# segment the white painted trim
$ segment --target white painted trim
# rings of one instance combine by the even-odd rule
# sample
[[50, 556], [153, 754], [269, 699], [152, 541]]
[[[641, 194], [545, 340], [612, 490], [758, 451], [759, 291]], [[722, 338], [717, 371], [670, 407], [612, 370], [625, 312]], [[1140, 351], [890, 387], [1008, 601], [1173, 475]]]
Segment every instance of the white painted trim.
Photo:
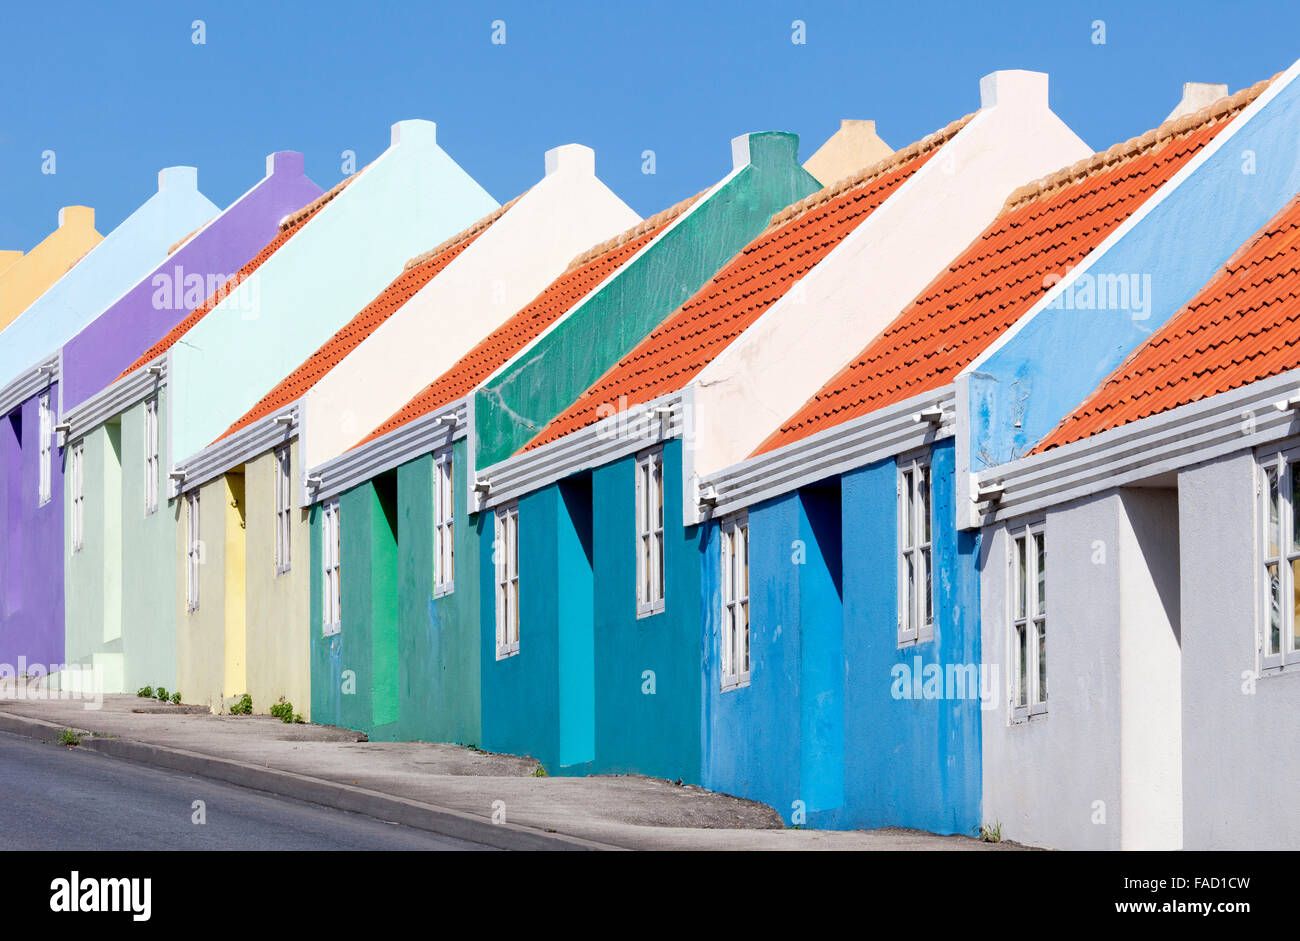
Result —
[[[169, 498], [173, 498], [221, 476], [231, 469], [289, 442], [296, 436], [300, 420], [300, 405], [296, 402], [287, 408], [260, 420], [211, 445], [172, 467], [170, 472], [185, 474], [182, 480], [169, 476]], [[291, 418], [288, 423], [278, 421], [283, 415]]]
[[[750, 565], [750, 536], [748, 512], [740, 511], [723, 519], [719, 528], [719, 586], [720, 616], [718, 636], [718, 657], [721, 693], [749, 686], [753, 669], [752, 626], [752, 593], [748, 589], [743, 597], [729, 597], [734, 587], [731, 568], [735, 563], [736, 532], [744, 530], [744, 562], [747, 573], [747, 586], [752, 588]], [[734, 661], [736, 640], [730, 629], [730, 609], [743, 606], [746, 613], [745, 635], [749, 644], [750, 654], [748, 669], [738, 671]], [[733, 648], [728, 656], [728, 646]]]
[[[662, 444], [657, 444], [636, 454], [634, 487], [636, 572], [635, 579], [636, 618], [640, 619], [662, 613], [666, 608], [666, 578], [664, 570], [666, 550], [664, 500], [664, 489], [667, 483], [664, 477], [664, 450]], [[656, 522], [655, 513], [643, 513], [653, 501], [653, 497], [645, 492], [653, 482], [656, 471], [659, 477], [657, 516], [661, 522]], [[647, 544], [647, 551], [643, 553], [642, 542]], [[648, 566], [648, 573], [643, 566]]]
[[[433, 597], [438, 598], [454, 593], [455, 583], [455, 536], [457, 531], [456, 516], [455, 458], [453, 448], [449, 444], [432, 454], [433, 552]], [[444, 540], [450, 540], [449, 547]], [[451, 566], [443, 565], [449, 561]]]
[[[66, 436], [67, 441], [80, 437], [99, 425], [120, 414], [151, 395], [156, 394], [167, 381], [170, 370], [170, 358], [166, 353], [147, 364], [120, 378], [64, 415], [62, 420], [71, 426]], [[167, 438], [171, 437], [169, 423]], [[153, 374], [153, 369], [159, 370], [157, 375]]]
[[[684, 412], [681, 392], [674, 392], [628, 409], [532, 450], [516, 454], [479, 472], [477, 479], [490, 481], [490, 490], [479, 508], [492, 507], [511, 501], [579, 472], [604, 465], [672, 438], [687, 435], [691, 417]], [[666, 420], [656, 411], [665, 408], [672, 409]], [[637, 435], [636, 430], [644, 427], [647, 433]]]
[[341, 547], [340, 506], [337, 498], [323, 502], [321, 521], [322, 542], [321, 561], [322, 613], [321, 636], [328, 637], [341, 633]]
[[[518, 655], [520, 647], [522, 619], [519, 601], [522, 582], [519, 564], [519, 508], [516, 502], [497, 507], [494, 513], [493, 558], [493, 588], [495, 621], [496, 661]], [[515, 585], [513, 610], [508, 603], [502, 607], [502, 586], [506, 587], [505, 597], [509, 598], [509, 585], [513, 581]], [[513, 626], [510, 619], [512, 612], [514, 617]], [[515, 567], [512, 575], [511, 568], [512, 561]], [[513, 627], [513, 639], [509, 636]]]
[[996, 506], [982, 516], [982, 525], [1007, 520], [1232, 453], [1244, 451], [1300, 433], [1300, 419], [1293, 404], [1279, 411], [1276, 402], [1288, 402], [1300, 392], [1300, 368], [1192, 403], [972, 475], [975, 485], [1001, 483], [1006, 490]]
[[[791, 491], [799, 487], [922, 447], [955, 434], [955, 405], [951, 386], [943, 386], [832, 427], [768, 453], [752, 457], [701, 480], [701, 490], [712, 488], [719, 498], [709, 516], [721, 517]], [[943, 417], [937, 426], [915, 418], [921, 411], [933, 407], [942, 407]], [[696, 507], [684, 507], [686, 526], [704, 519]]]
[[[417, 418], [360, 447], [348, 451], [309, 470], [305, 478], [301, 504], [305, 507], [332, 498], [349, 489], [409, 461], [449, 446], [456, 440], [465, 437], [469, 426], [466, 399], [460, 399], [443, 408]], [[473, 479], [472, 454], [466, 480], [472, 491]], [[455, 414], [455, 426], [440, 421], [442, 415]], [[314, 477], [321, 480], [319, 486], [312, 486], [310, 482]]]
[[[930, 448], [923, 448], [897, 457], [895, 462], [897, 543], [895, 548], [896, 568], [897, 648], [902, 648], [933, 641], [937, 611], [934, 572], [935, 568], [933, 479]], [[910, 555], [914, 563], [910, 573], [913, 596], [908, 598], [909, 573], [907, 566]], [[924, 571], [915, 561], [922, 558], [928, 559]], [[931, 617], [927, 622], [923, 614], [928, 606]], [[912, 533], [910, 544], [906, 539], [909, 528]], [[924, 491], [918, 484], [923, 477], [925, 481]], [[928, 538], [922, 538], [921, 533], [928, 531]]]
[[6, 414], [35, 395], [45, 391], [60, 378], [61, 357], [56, 353], [39, 361], [0, 389], [0, 414]]

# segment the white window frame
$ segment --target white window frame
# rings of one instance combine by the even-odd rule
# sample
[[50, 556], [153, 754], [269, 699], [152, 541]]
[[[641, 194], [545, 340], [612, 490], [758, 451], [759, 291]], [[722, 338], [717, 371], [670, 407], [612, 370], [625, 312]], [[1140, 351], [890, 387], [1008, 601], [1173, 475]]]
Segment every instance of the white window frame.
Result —
[[495, 536], [493, 545], [495, 568], [496, 651], [496, 659], [501, 660], [518, 654], [520, 649], [519, 584], [518, 504], [513, 503], [497, 508], [495, 515]]
[[651, 616], [665, 611], [666, 580], [664, 570], [665, 549], [663, 448], [656, 447], [636, 455], [635, 476], [637, 618]]
[[433, 511], [434, 597], [440, 597], [454, 592], [454, 545], [455, 523], [454, 480], [454, 460], [451, 448], [445, 448], [433, 456]]
[[742, 512], [725, 518], [720, 525], [720, 569], [721, 603], [720, 658], [721, 686], [723, 691], [749, 686], [752, 666], [749, 589], [749, 537], [747, 512]]
[[187, 563], [186, 588], [187, 610], [193, 612], [199, 610], [200, 594], [200, 568], [202, 561], [202, 552], [200, 506], [200, 490], [196, 488], [185, 494], [186, 508], [187, 544]]
[[[1294, 599], [1289, 605], [1285, 600], [1296, 598], [1296, 568], [1300, 563], [1300, 492], [1300, 477], [1297, 473], [1300, 450], [1290, 449], [1261, 457], [1260, 476], [1257, 486], [1260, 509], [1259, 545], [1260, 549], [1260, 613], [1257, 640], [1261, 669], [1265, 671], [1281, 671], [1300, 667], [1300, 620], [1296, 615]], [[1278, 632], [1277, 643], [1271, 637], [1275, 626]]]
[[[1046, 540], [1044, 522], [1039, 521], [1008, 529], [1008, 558], [1008, 671], [1009, 703], [1012, 721], [1023, 721], [1047, 712], [1046, 676], [1049, 664], [1046, 660], [1047, 626]], [[1021, 680], [1022, 664], [1025, 680]]]
[[144, 462], [144, 515], [149, 516], [156, 512], [158, 508], [159, 446], [158, 411], [159, 403], [157, 395], [152, 395], [144, 401], [143, 420]]
[[84, 520], [85, 488], [84, 483], [85, 445], [83, 440], [72, 445], [69, 454], [69, 474], [71, 485], [70, 540], [73, 553], [82, 551], [84, 547]]
[[291, 446], [286, 444], [274, 449], [273, 456], [275, 467], [275, 571], [277, 576], [287, 573], [291, 570], [291, 549], [293, 498]]
[[928, 454], [901, 458], [897, 463], [898, 545], [897, 600], [897, 642], [900, 647], [933, 640], [936, 605], [934, 601], [933, 566], [933, 486]]
[[39, 394], [38, 402], [39, 454], [38, 487], [38, 506], [43, 506], [50, 502], [52, 493], [51, 472], [53, 426], [53, 417], [51, 409], [51, 393], [49, 389]]
[[338, 499], [333, 499], [322, 504], [322, 569], [323, 615], [322, 636], [331, 636], [341, 632], [341, 568], [340, 509]]

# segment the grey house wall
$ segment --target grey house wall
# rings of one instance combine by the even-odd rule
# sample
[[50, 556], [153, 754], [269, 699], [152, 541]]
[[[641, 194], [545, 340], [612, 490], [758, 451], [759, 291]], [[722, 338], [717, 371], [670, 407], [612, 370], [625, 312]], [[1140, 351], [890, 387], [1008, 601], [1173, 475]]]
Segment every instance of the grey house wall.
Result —
[[1172, 488], [1123, 488], [1117, 494], [1118, 540], [1116, 558], [1120, 590], [1120, 685], [1121, 849], [1177, 849], [1182, 847], [1181, 658], [1179, 646], [1180, 612], [1179, 492]]
[[1023, 722], [1010, 722], [1011, 640], [1008, 593], [1011, 582], [1011, 533], [1042, 517], [1030, 517], [987, 529], [981, 586], [983, 651], [986, 664], [996, 664], [1002, 693], [996, 708], [983, 713], [983, 801], [985, 822], [1002, 822], [1004, 837], [1026, 843], [1068, 849], [1177, 849], [1182, 843], [1182, 772], [1180, 746], [1179, 568], [1178, 501], [1176, 490], [1139, 488], [1111, 491], [1050, 510], [1046, 515], [1048, 712]]
[[[1010, 663], [1009, 590], [1011, 531], [1021, 528], [1025, 519], [985, 529], [981, 582], [982, 650], [986, 668], [996, 668], [1000, 695], [995, 707], [983, 712], [983, 815], [986, 822], [1001, 822], [1004, 838], [1040, 846], [1074, 849], [1118, 849], [1120, 845], [1120, 705], [1119, 572], [1116, 563], [1118, 499], [1114, 494], [1049, 511], [1046, 515], [1048, 713], [1023, 722], [1010, 723]], [[1095, 563], [1095, 540], [1107, 546], [1102, 563]]]
[[1259, 517], [1256, 463], [1252, 454], [1243, 452], [1182, 471], [1179, 475], [1179, 514], [1182, 554], [1182, 610], [1183, 788], [1184, 846], [1189, 849], [1294, 849], [1300, 841], [1300, 670], [1252, 678], [1258, 664], [1260, 609]]

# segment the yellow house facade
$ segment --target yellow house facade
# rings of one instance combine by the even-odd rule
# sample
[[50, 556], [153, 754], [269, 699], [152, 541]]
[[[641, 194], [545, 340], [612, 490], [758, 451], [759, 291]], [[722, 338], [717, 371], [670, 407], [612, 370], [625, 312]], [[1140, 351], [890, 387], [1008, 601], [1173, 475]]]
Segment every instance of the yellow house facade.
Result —
[[94, 227], [95, 213], [93, 208], [82, 206], [68, 206], [59, 211], [59, 226], [29, 252], [0, 252], [0, 329], [5, 328], [104, 238]]
[[[177, 683], [187, 702], [205, 703], [222, 712], [246, 692], [252, 698], [255, 711], [264, 713], [282, 697], [305, 719], [310, 719], [310, 681], [305, 653], [309, 646], [307, 515], [285, 491], [285, 482], [298, 479], [301, 469], [296, 440], [264, 453], [189, 492], [179, 500], [176, 530], [177, 583], [187, 590], [177, 593]], [[198, 512], [198, 530], [192, 528], [192, 514]], [[200, 536], [195, 547], [190, 537], [197, 532]]]

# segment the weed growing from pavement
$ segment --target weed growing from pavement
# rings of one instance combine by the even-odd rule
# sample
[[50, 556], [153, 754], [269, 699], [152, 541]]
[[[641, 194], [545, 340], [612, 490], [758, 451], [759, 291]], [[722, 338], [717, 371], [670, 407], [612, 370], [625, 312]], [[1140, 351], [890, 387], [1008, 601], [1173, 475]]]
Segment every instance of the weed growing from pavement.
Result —
[[276, 704], [271, 705], [269, 712], [273, 716], [279, 718], [286, 724], [294, 723], [302, 725], [305, 721], [301, 715], [294, 712], [292, 703], [287, 702], [282, 695]]
[[152, 699], [156, 698], [159, 702], [176, 704], [177, 705], [181, 704], [181, 693], [178, 691], [173, 691], [170, 695], [165, 687], [160, 686], [156, 688], [152, 686], [145, 686], [137, 690], [137, 696], [143, 698]]
[[81, 743], [81, 734], [70, 728], [64, 728], [59, 733], [58, 740], [60, 744], [67, 746], [79, 746]]
[[245, 692], [238, 701], [230, 707], [229, 712], [232, 715], [251, 715], [253, 710], [253, 702], [251, 696]]
[[976, 833], [982, 842], [997, 843], [1001, 842], [1002, 834], [1002, 826], [1000, 821], [993, 824], [982, 824], [975, 828]]

